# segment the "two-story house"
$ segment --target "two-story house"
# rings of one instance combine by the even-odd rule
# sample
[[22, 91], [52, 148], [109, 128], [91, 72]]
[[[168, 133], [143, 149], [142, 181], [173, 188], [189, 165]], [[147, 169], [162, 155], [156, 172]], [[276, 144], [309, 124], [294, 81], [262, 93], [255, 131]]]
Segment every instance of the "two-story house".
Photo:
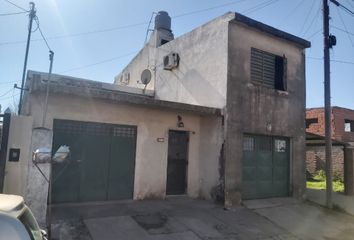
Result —
[[[237, 13], [227, 13], [181, 36], [174, 38], [170, 18], [166, 12], [159, 12], [155, 19], [155, 28], [145, 46], [116, 77], [114, 84], [110, 84], [53, 74], [48, 84], [48, 74], [29, 71], [27, 79], [24, 106], [21, 114], [28, 117], [32, 134], [30, 150], [46, 144], [54, 151], [61, 145], [70, 145], [71, 157], [69, 162], [53, 164], [52, 202], [56, 203], [157, 198], [163, 199], [167, 196], [185, 194], [191, 197], [224, 199], [226, 207], [236, 206], [244, 199], [250, 199], [288, 196], [303, 197], [305, 192], [305, 49], [311, 46], [309, 42]], [[29, 160], [26, 181], [20, 189], [27, 195], [27, 200], [38, 216], [46, 202], [48, 188], [35, 166]], [[44, 173], [51, 169], [43, 163]], [[49, 95], [45, 106], [47, 90]]]

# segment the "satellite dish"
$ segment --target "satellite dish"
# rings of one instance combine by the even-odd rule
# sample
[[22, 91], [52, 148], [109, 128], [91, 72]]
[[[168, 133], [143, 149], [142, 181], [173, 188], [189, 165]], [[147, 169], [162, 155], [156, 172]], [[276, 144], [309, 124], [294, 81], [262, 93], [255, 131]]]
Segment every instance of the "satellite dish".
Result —
[[151, 71], [149, 69], [145, 69], [145, 71], [144, 69], [141, 75], [141, 82], [145, 85], [147, 85], [151, 80]]

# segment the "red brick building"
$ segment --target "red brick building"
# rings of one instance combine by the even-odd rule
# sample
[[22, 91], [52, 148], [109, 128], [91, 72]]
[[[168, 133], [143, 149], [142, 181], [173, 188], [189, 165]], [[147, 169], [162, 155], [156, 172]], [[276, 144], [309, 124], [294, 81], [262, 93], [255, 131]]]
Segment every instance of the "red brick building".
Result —
[[[332, 107], [331, 115], [333, 147], [332, 148], [333, 172], [343, 178], [344, 172], [344, 146], [349, 142], [354, 142], [354, 110], [338, 107]], [[310, 108], [306, 110], [306, 132], [308, 133], [307, 142], [306, 158], [307, 166], [307, 173], [311, 175], [315, 174], [319, 170], [324, 170], [325, 164], [325, 152], [324, 141], [318, 141], [314, 143], [313, 139], [315, 135], [321, 138], [325, 136], [324, 111], [324, 108]]]
[[[343, 142], [354, 142], [354, 110], [345, 108], [337, 107], [332, 107], [332, 112], [331, 116], [332, 122], [332, 139]], [[306, 131], [318, 135], [325, 136], [324, 113], [324, 108], [310, 108], [306, 110]]]

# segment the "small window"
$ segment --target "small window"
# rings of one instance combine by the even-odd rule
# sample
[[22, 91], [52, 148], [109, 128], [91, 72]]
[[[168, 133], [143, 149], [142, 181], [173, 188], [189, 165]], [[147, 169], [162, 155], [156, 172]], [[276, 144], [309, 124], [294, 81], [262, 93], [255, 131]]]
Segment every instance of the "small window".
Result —
[[276, 139], [275, 138], [274, 144], [274, 148], [275, 152], [286, 152], [286, 140]]
[[306, 119], [306, 126], [307, 130], [312, 124], [317, 124], [318, 122], [318, 118], [310, 118]]
[[287, 71], [287, 60], [285, 56], [281, 57], [264, 51], [253, 48], [251, 48], [251, 79], [252, 81], [261, 85], [279, 90], [286, 91], [287, 89], [286, 79]]
[[161, 45], [163, 45], [169, 42], [168, 40], [162, 39], [161, 40]]
[[243, 151], [254, 151], [254, 138], [249, 136], [244, 136], [243, 141]]
[[351, 120], [345, 119], [344, 127], [344, 131], [347, 132], [354, 132], [354, 120]]

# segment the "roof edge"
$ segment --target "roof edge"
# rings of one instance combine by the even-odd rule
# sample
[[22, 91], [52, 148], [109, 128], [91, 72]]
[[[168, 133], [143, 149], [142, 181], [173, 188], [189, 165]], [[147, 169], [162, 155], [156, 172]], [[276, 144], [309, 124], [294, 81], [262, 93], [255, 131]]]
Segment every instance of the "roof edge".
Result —
[[240, 22], [249, 26], [270, 34], [275, 36], [295, 43], [305, 48], [307, 48], [311, 47], [311, 42], [304, 39], [288, 33], [270, 26], [263, 23], [250, 18], [246, 16], [239, 13], [235, 12], [235, 17], [231, 22], [235, 21], [236, 22]]

